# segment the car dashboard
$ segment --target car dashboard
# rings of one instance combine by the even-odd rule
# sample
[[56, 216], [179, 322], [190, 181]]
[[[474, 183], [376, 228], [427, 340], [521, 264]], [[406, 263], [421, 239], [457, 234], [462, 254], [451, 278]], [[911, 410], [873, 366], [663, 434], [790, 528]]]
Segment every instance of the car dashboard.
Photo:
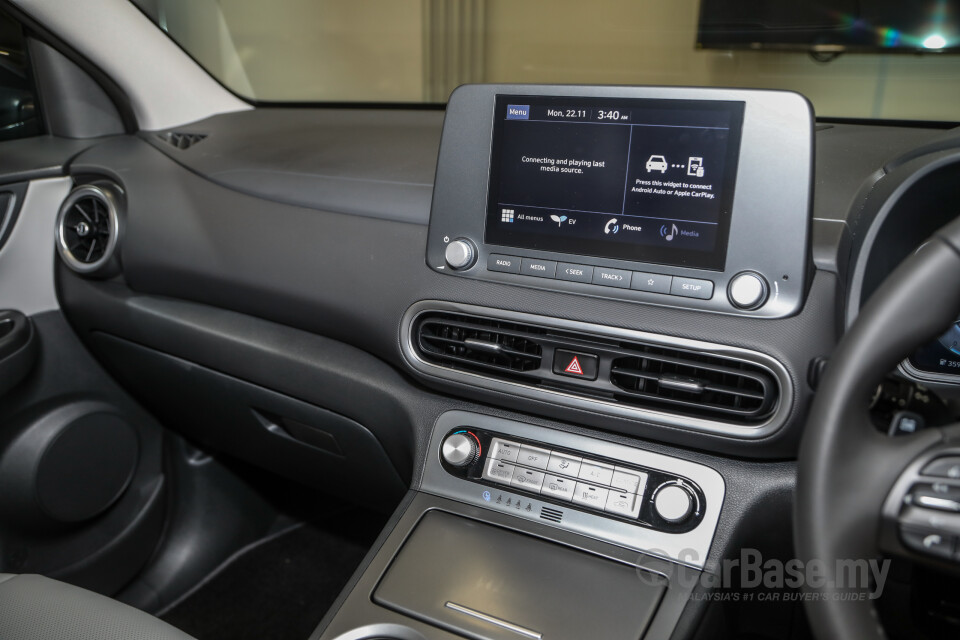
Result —
[[[81, 198], [99, 198], [116, 233], [113, 246], [56, 264], [57, 296], [68, 320], [97, 359], [154, 414], [203, 445], [367, 506], [396, 511], [393, 518], [314, 638], [563, 636], [563, 612], [582, 603], [601, 620], [616, 612], [582, 588], [594, 570], [615, 583], [624, 565], [647, 577], [627, 601], [645, 603], [606, 637], [668, 637], [690, 623], [706, 603], [691, 597], [719, 560], [777, 530], [787, 542], [796, 456], [810, 400], [837, 340], [886, 276], [957, 211], [960, 135], [930, 127], [815, 120], [807, 100], [792, 93], [742, 90], [469, 85], [455, 92], [446, 109], [259, 109], [219, 115], [172, 130], [112, 136], [84, 146], [64, 168]], [[936, 394], [947, 404], [960, 397], [955, 329], [905, 361], [890, 378]], [[485, 589], [459, 594], [451, 576], [468, 569], [533, 590], [553, 589], [551, 604], [497, 600]], [[527, 552], [511, 564], [478, 549], [465, 556], [440, 542], [451, 535]], [[61, 215], [61, 255], [76, 257], [75, 229], [67, 207]], [[417, 567], [434, 564], [430, 590], [411, 598]], [[558, 562], [570, 567], [569, 581], [557, 586], [548, 568]]]

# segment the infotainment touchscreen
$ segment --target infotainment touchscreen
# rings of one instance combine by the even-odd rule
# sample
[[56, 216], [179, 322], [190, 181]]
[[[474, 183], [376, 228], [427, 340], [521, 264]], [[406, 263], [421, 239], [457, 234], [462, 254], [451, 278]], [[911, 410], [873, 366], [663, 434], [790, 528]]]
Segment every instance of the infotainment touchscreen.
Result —
[[488, 244], [714, 270], [724, 270], [745, 102], [642, 99], [617, 99], [500, 95], [496, 97], [485, 240]]

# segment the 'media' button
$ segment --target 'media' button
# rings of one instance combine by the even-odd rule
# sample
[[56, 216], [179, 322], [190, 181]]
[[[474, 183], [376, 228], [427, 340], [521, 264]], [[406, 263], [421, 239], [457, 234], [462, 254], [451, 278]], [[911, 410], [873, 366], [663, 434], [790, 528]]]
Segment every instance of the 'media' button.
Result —
[[621, 288], [629, 288], [631, 281], [631, 272], [625, 270], [613, 269], [602, 267], [595, 267], [593, 277], [593, 284]]
[[555, 261], [543, 260], [528, 258], [522, 258], [520, 273], [524, 275], [547, 278], [555, 278], [557, 264]]

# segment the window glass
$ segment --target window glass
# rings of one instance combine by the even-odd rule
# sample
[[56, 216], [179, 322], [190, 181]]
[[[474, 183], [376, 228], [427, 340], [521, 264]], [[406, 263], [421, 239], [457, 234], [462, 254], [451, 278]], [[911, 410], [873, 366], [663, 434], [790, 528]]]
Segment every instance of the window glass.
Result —
[[[953, 53], [926, 54], [858, 53], [813, 56], [800, 51], [698, 48], [699, 1], [694, 0], [300, 0], [134, 0], [153, 20], [225, 86], [241, 96], [255, 101], [344, 102], [444, 102], [458, 84], [473, 82], [627, 84], [749, 87], [796, 90], [810, 98], [820, 116], [960, 121], [960, 56]], [[912, 41], [889, 27], [842, 16], [833, 19], [874, 35], [879, 45]], [[957, 0], [934, 0], [916, 4], [916, 14], [955, 24]], [[889, 0], [819, 0], [817, 6], [829, 7], [889, 8]]]
[[0, 9], [0, 141], [8, 140], [38, 135], [43, 132], [39, 115], [33, 78], [28, 59], [23, 31], [19, 23]]

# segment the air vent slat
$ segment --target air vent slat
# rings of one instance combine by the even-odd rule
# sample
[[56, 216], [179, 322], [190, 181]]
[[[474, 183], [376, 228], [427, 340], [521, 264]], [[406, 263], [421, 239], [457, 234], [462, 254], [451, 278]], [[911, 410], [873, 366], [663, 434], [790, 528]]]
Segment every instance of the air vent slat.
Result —
[[[528, 355], [527, 353], [501, 345], [503, 344], [491, 342], [486, 343], [489, 347], [483, 345], [470, 343], [470, 339], [464, 340], [435, 335], [423, 338], [432, 342], [438, 342], [470, 348], [475, 348], [485, 350], [492, 353], [494, 352], [506, 355], [515, 356], [519, 357]], [[491, 347], [495, 347], [495, 350]]]
[[749, 409], [738, 409], [734, 404], [728, 405], [702, 402], [669, 397], [660, 394], [621, 390], [620, 393], [627, 397], [631, 398], [648, 400], [652, 403], [671, 405], [677, 407], [685, 407], [708, 411], [726, 415], [737, 416], [749, 416], [754, 412]]
[[[463, 321], [437, 322], [428, 322], [425, 324], [435, 324], [445, 327], [456, 328], [471, 331], [475, 331], [484, 332], [485, 327], [490, 327], [486, 324], [471, 324]], [[506, 326], [502, 327], [499, 326], [486, 330], [501, 336], [509, 336], [524, 339], [530, 337], [530, 332], [512, 329]]]

